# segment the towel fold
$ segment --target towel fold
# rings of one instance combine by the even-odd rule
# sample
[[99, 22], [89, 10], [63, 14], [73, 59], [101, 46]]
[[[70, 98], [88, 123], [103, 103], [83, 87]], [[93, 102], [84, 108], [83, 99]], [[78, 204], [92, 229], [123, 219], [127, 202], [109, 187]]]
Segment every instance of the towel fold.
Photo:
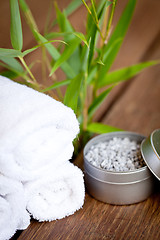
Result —
[[21, 230], [27, 228], [30, 222], [30, 218], [29, 214], [26, 210], [26, 200], [23, 187], [21, 183], [12, 179], [12, 180], [0, 174], [0, 240], [5, 240], [10, 238], [16, 231], [17, 230]]
[[4, 77], [0, 76], [0, 172], [0, 240], [8, 239], [15, 233], [17, 229], [25, 229], [29, 224], [29, 213], [36, 219], [40, 221], [49, 221], [62, 218], [72, 214], [83, 206], [85, 190], [82, 171], [69, 162], [73, 153], [73, 141], [79, 131], [79, 124], [73, 111], [61, 103], [42, 93], [40, 93], [26, 86], [14, 82]]
[[61, 166], [54, 171], [42, 178], [32, 182], [25, 184], [25, 190], [28, 201], [27, 202], [27, 208], [28, 210], [34, 218], [40, 221], [50, 221], [63, 218], [66, 216], [70, 215], [81, 208], [84, 202], [84, 198], [85, 192], [84, 188], [83, 175], [81, 170], [69, 162], [67, 162]]
[[59, 165], [71, 158], [73, 153], [73, 147], [72, 142], [78, 133], [79, 131], [79, 124], [73, 111], [61, 103], [44, 94], [38, 92], [26, 86], [14, 82], [4, 77], [0, 76], [0, 109], [1, 113], [0, 122], [0, 171], [7, 176], [14, 178], [21, 181], [27, 181], [29, 180], [38, 179], [44, 171], [53, 166]]

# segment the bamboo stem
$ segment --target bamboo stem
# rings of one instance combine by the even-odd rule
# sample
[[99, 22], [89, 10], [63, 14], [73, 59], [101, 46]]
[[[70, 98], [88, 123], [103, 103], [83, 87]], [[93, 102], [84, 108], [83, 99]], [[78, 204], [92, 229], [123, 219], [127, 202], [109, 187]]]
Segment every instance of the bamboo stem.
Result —
[[86, 73], [85, 72], [84, 84], [83, 99], [83, 114], [82, 112], [83, 116], [83, 131], [86, 131], [87, 129], [88, 115], [88, 109], [87, 94], [87, 78], [88, 74]]
[[27, 65], [23, 58], [24, 57], [19, 57], [20, 60], [24, 67], [27, 71], [31, 77], [34, 83], [38, 83], [37, 82], [34, 76]]
[[115, 10], [115, 5], [116, 7], [117, 0], [113, 0], [112, 7], [109, 19], [106, 33], [105, 38], [106, 41], [107, 39], [108, 38], [111, 27], [112, 22]]
[[[99, 19], [95, 19], [90, 9], [84, 0], [81, 1], [84, 3], [84, 4], [87, 10], [91, 16], [99, 32], [101, 37], [103, 40], [104, 42], [105, 40], [105, 39], [102, 33], [97, 20]], [[94, 7], [93, 9], [95, 10]], [[93, 1], [92, 2], [93, 4]]]

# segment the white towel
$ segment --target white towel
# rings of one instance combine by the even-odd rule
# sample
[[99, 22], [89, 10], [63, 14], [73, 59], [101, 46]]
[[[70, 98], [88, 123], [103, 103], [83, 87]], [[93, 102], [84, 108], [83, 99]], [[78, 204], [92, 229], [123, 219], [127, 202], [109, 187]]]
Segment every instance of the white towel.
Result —
[[53, 173], [51, 169], [51, 173], [38, 180], [25, 184], [25, 189], [28, 200], [27, 204], [27, 208], [34, 218], [40, 221], [51, 221], [56, 219], [60, 219], [72, 214], [81, 208], [84, 202], [84, 198], [85, 192], [84, 188], [83, 175], [81, 170], [70, 162], [66, 162], [58, 168], [53, 170]]
[[10, 238], [15, 234], [16, 230], [21, 230], [27, 228], [30, 222], [30, 218], [29, 214], [26, 210], [26, 199], [24, 194], [24, 190], [21, 183], [14, 180], [9, 179], [6, 177], [0, 174], [0, 240], [5, 240]]
[[70, 159], [73, 153], [73, 147], [72, 142], [78, 133], [79, 131], [79, 124], [73, 111], [61, 103], [42, 93], [40, 93], [26, 86], [14, 82], [4, 77], [0, 76], [0, 111], [1, 115], [0, 120], [0, 171], [7, 176], [14, 178], [21, 181], [25, 181], [37, 179], [48, 169], [54, 166], [60, 165]]

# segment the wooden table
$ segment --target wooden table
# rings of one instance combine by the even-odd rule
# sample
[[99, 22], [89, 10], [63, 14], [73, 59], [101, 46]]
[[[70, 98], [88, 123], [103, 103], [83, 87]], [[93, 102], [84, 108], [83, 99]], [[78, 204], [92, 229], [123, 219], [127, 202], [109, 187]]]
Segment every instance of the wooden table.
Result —
[[[57, 240], [71, 240], [75, 239], [80, 240], [96, 239], [117, 240], [123, 239], [128, 240], [136, 239], [147, 240], [160, 240], [160, 198], [159, 183], [158, 183], [154, 194], [145, 201], [135, 204], [127, 206], [116, 206], [103, 203], [92, 198], [86, 191], [84, 207], [73, 215], [60, 220], [49, 222], [40, 223], [32, 219], [30, 226], [25, 230], [16, 234], [12, 239], [25, 240], [38, 240], [43, 239], [48, 240], [52, 239]], [[116, 126], [124, 130], [138, 132], [147, 136], [155, 129], [160, 127], [160, 65], [150, 68], [146, 70], [138, 76], [126, 83], [120, 84], [109, 97], [97, 114], [96, 119], [104, 123]], [[138, 1], [131, 26], [127, 34], [126, 39], [114, 64], [113, 68], [124, 66], [138, 62], [147, 60], [160, 59], [160, 1], [156, 0], [152, 1], [148, 0]], [[81, 153], [75, 161], [75, 164], [82, 167], [83, 163], [83, 157]], [[121, 3], [116, 12], [118, 17], [124, 3]]]

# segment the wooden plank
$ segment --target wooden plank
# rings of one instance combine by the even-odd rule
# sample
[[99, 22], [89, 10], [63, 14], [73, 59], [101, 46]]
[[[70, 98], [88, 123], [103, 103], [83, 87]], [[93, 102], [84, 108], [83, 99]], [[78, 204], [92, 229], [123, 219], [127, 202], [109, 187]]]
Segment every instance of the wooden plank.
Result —
[[33, 221], [29, 226], [27, 231], [23, 231], [21, 235], [18, 239], [54, 239], [59, 240], [76, 239], [80, 240], [97, 239], [113, 239], [117, 240], [122, 239], [130, 240], [135, 239], [139, 239], [143, 240], [152, 239], [158, 240], [160, 238], [159, 223], [160, 215], [159, 206], [160, 202], [159, 193], [157, 193], [151, 196], [148, 200], [141, 203], [136, 204], [127, 206], [116, 206], [103, 203], [91, 198], [87, 193], [86, 196], [84, 208], [80, 210], [73, 215], [61, 220], [55, 221], [48, 223], [40, 223]]
[[[114, 125], [122, 129], [140, 132], [147, 135], [156, 128], [160, 127], [159, 121], [160, 117], [160, 103], [159, 99], [160, 85], [160, 70], [159, 65], [149, 68], [143, 72], [137, 77], [133, 79], [127, 90], [119, 98], [117, 104], [112, 107], [103, 120], [103, 122], [109, 124]], [[156, 39], [146, 54], [146, 55], [150, 55], [150, 59], [160, 59], [160, 47], [159, 45], [160, 31]], [[118, 121], [116, 120], [118, 116]]]
[[[160, 240], [160, 212], [159, 208], [160, 202], [160, 193], [157, 189], [155, 193], [144, 202], [127, 206], [114, 206], [100, 202], [91, 197], [86, 193], [86, 195], [84, 207], [73, 215], [61, 220], [41, 223], [33, 220], [28, 228], [22, 232], [20, 236], [14, 239], [22, 240], [51, 239], [63, 240], [70, 239], [86, 240], [91, 239], [105, 239], [124, 240], [140, 239], [145, 240], [149, 239]], [[128, 130], [135, 131], [148, 135], [153, 129], [160, 127], [159, 123], [160, 115], [160, 103], [159, 99], [160, 81], [160, 73], [159, 66], [149, 69], [139, 76], [140, 77], [135, 78], [124, 92], [120, 92], [118, 100], [108, 109], [110, 110], [103, 119], [103, 122]], [[135, 50], [131, 53], [127, 51], [129, 62], [136, 54], [136, 59], [141, 59], [143, 55], [147, 52], [147, 56], [144, 58], [152, 59], [156, 59], [160, 57], [159, 38], [157, 25], [154, 35], [151, 29], [151, 36], [149, 36], [148, 30], [144, 30], [150, 41], [144, 43], [145, 47], [143, 45], [143, 40], [140, 45], [143, 49], [142, 54], [137, 53]], [[148, 7], [148, 14], [152, 5], [147, 1], [138, 1], [143, 3], [140, 8], [139, 15], [142, 11], [142, 5], [145, 9], [145, 3]], [[80, 154], [76, 163], [78, 166], [82, 167], [83, 163], [82, 154]], [[158, 1], [155, 1], [157, 5], [153, 4], [156, 14], [157, 12]], [[153, 47], [149, 47], [155, 36], [156, 36]], [[121, 58], [120, 57], [117, 64], [119, 67]], [[146, 22], [143, 19], [143, 24]], [[137, 33], [134, 30], [134, 35]], [[140, 24], [136, 26], [138, 28]], [[145, 16], [147, 17], [147, 12]]]
[[[160, 229], [159, 231], [160, 223], [159, 221], [160, 217], [160, 211], [159, 207], [160, 203], [160, 192], [158, 191], [159, 183], [156, 192], [149, 198], [145, 201], [140, 203], [127, 206], [115, 206], [103, 203], [96, 200], [91, 197], [86, 193], [84, 208], [77, 212], [73, 215], [61, 220], [51, 222], [41, 223], [34, 221], [33, 220], [27, 230], [23, 231], [18, 240], [27, 239], [58, 239], [62, 240], [69, 239], [99, 239], [130, 240], [138, 239], [145, 240], [149, 239], [160, 240]], [[133, 81], [125, 93], [114, 106], [111, 111], [103, 121], [111, 123], [117, 123], [119, 127], [126, 126], [127, 130], [138, 131], [147, 134], [159, 125], [160, 101], [158, 101], [159, 97], [160, 82], [159, 73], [159, 66], [150, 68]], [[152, 49], [152, 57], [156, 58], [160, 56], [160, 48], [157, 46], [159, 39], [158, 37], [154, 46], [156, 50]], [[79, 158], [79, 164], [82, 164], [82, 155]]]
[[[135, 10], [134, 15], [123, 43], [114, 63], [111, 70], [113, 70], [133, 64], [140, 62], [152, 60], [152, 56], [146, 55], [147, 50], [153, 46], [154, 42], [152, 41], [158, 37], [157, 34], [160, 28], [159, 20], [160, 2], [156, 1], [152, 2], [147, 0], [148, 1], [137, 1], [136, 9]], [[113, 106], [117, 98], [118, 101], [119, 95], [120, 97], [131, 82], [126, 82], [128, 83], [123, 83], [114, 88], [102, 105], [100, 109], [98, 110], [94, 119], [96, 121], [100, 121], [108, 110]], [[115, 18], [116, 17], [115, 21], [116, 23], [125, 4], [124, 1], [118, 1], [118, 8], [115, 14]]]
[[[10, 41], [10, 8], [9, 1], [1, 1], [0, 4], [0, 20], [1, 24], [0, 39], [0, 47], [8, 48], [12, 48]], [[41, 33], [43, 30], [46, 22], [46, 18], [48, 13], [49, 8], [52, 4], [50, 0], [41, 1], [35, 0], [26, 0], [26, 2], [30, 8], [32, 12], [37, 24], [40, 31]], [[24, 45], [24, 49], [32, 47], [35, 42], [31, 32], [30, 31], [26, 23], [22, 14], [21, 15], [22, 25], [23, 29]], [[70, 1], [71, 0], [62, 0], [58, 2], [59, 7], [62, 9], [66, 7]], [[52, 11], [52, 16], [54, 20], [55, 18], [55, 11]]]

